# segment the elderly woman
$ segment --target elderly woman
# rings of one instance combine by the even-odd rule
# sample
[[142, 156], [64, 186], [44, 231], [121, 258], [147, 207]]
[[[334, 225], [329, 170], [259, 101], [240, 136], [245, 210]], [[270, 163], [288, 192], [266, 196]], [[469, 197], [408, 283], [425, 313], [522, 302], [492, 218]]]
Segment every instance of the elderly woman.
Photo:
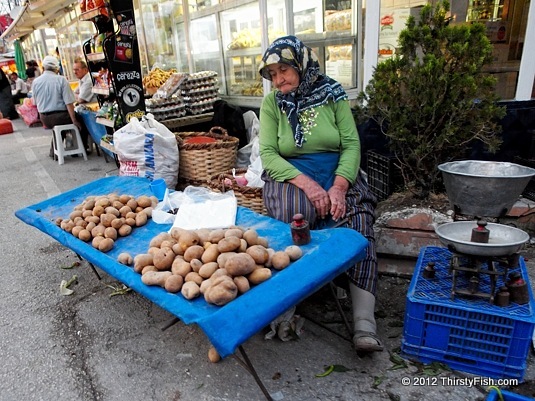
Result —
[[260, 112], [260, 155], [264, 169], [263, 178], [265, 182], [263, 193], [266, 209], [272, 217], [289, 223], [295, 213], [302, 213], [314, 228], [326, 228], [342, 222], [348, 227], [359, 231], [369, 242], [365, 258], [346, 272], [352, 301], [354, 330], [353, 343], [358, 352], [382, 351], [384, 346], [376, 334], [376, 324], [374, 316], [376, 284], [378, 271], [373, 228], [376, 199], [368, 187], [360, 168], [360, 143], [354, 120], [345, 91], [339, 83], [320, 72], [318, 59], [315, 53], [295, 36], [286, 36], [275, 40], [264, 53], [259, 70], [261, 75], [272, 82], [276, 90], [267, 95], [263, 100]]

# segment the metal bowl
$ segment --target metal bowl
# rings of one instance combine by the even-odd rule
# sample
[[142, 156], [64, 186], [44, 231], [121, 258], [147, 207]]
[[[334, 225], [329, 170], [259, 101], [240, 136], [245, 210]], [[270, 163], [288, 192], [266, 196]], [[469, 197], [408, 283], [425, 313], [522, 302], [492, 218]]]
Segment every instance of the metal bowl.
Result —
[[535, 169], [507, 162], [465, 160], [440, 164], [437, 169], [441, 170], [447, 194], [450, 202], [456, 213], [480, 217], [502, 217], [510, 210], [531, 179], [535, 174]]
[[451, 250], [461, 253], [476, 256], [487, 256], [491, 257], [502, 256], [507, 256], [519, 251], [522, 247], [530, 238], [526, 232], [517, 228], [505, 225], [494, 223], [487, 223], [486, 227], [489, 231], [489, 243], [480, 243], [471, 241], [472, 229], [477, 227], [477, 221], [459, 221], [439, 225], [435, 230], [441, 242]]

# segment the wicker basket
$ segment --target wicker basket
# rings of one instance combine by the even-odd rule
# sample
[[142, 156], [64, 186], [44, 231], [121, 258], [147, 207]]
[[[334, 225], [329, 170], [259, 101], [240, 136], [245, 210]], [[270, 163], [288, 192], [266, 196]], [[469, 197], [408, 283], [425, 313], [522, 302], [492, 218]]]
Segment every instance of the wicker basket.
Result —
[[[267, 212], [263, 203], [262, 188], [257, 187], [241, 186], [238, 185], [235, 180], [232, 173], [232, 169], [212, 176], [209, 183], [211, 189], [216, 192], [225, 192], [233, 189], [238, 205], [248, 208], [260, 214], [267, 215]], [[236, 175], [241, 175], [248, 171], [246, 168], [236, 168], [235, 171]], [[225, 179], [229, 179], [232, 183], [230, 186], [225, 184]]]
[[[179, 150], [179, 187], [184, 187], [188, 185], [207, 186], [211, 177], [219, 172], [230, 169], [236, 165], [237, 151], [239, 143], [239, 139], [228, 135], [226, 130], [220, 127], [213, 127], [208, 133], [204, 132], [181, 132], [176, 134]], [[186, 140], [195, 136], [206, 136], [217, 140], [212, 143], [186, 143]]]

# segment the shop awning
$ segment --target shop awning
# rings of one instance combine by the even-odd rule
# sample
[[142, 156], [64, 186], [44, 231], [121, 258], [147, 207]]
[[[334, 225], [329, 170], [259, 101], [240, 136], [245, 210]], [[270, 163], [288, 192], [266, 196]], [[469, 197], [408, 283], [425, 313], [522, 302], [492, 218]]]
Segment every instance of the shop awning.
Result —
[[77, 0], [47, 0], [31, 1], [27, 0], [23, 5], [15, 7], [11, 10], [11, 15], [13, 21], [0, 36], [0, 39], [11, 41], [29, 34], [38, 29], [47, 27], [50, 22], [69, 11], [70, 6], [74, 4]]

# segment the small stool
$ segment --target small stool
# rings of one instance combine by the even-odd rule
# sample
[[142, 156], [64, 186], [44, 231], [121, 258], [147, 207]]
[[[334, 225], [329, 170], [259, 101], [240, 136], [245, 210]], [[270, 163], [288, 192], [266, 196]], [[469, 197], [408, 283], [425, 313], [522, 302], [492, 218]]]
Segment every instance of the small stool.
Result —
[[12, 123], [9, 119], [1, 118], [0, 121], [0, 135], [5, 134], [13, 133], [13, 127]]
[[[54, 151], [54, 156], [57, 156], [59, 165], [64, 164], [64, 156], [79, 154], [82, 154], [85, 160], [87, 161], [87, 155], [78, 128], [73, 124], [69, 124], [65, 125], [56, 125], [53, 129], [54, 133], [53, 137]], [[71, 138], [69, 138], [69, 132], [75, 132], [74, 135], [71, 133]], [[66, 132], [64, 140], [63, 136], [63, 132]]]

